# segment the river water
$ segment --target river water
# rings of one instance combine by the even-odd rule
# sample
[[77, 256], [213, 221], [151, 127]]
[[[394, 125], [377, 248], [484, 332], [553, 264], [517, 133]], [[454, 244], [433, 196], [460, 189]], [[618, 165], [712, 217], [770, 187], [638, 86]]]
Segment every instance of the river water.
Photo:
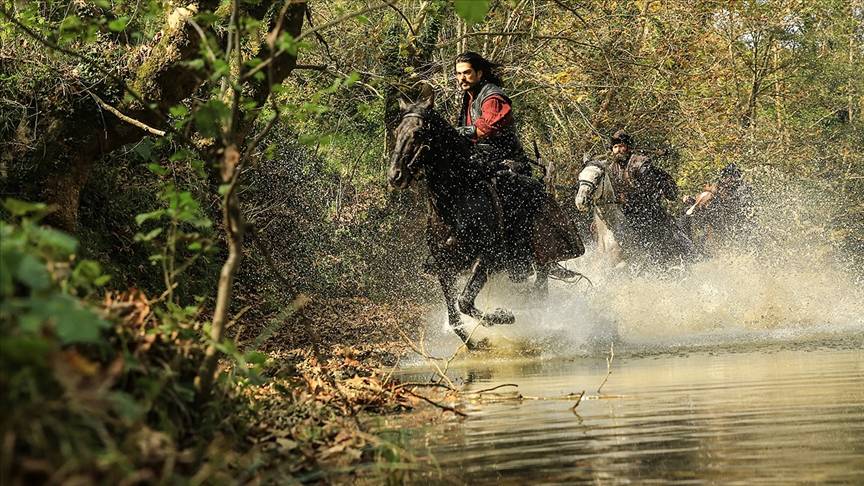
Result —
[[[429, 467], [416, 478], [444, 483], [542, 482], [641, 483], [661, 482], [751, 484], [833, 483], [864, 484], [864, 355], [859, 338], [828, 343], [790, 344], [774, 348], [615, 357], [608, 380], [599, 394], [595, 392], [608, 372], [605, 359], [497, 360], [487, 364], [477, 359], [459, 364], [451, 374], [456, 380], [469, 380], [468, 392], [508, 383], [518, 384], [518, 393], [530, 399], [518, 399], [514, 393], [488, 396], [481, 402], [475, 396], [461, 403], [467, 418], [411, 429], [403, 439]], [[585, 390], [585, 397], [573, 411], [574, 401], [559, 399]]]
[[[717, 261], [700, 263], [683, 278], [619, 278], [595, 283], [594, 289], [555, 285], [546, 303], [508, 290], [506, 283], [494, 282], [478, 301], [484, 309], [501, 305], [516, 310], [516, 325], [475, 331], [492, 342], [491, 351], [459, 354], [451, 363], [446, 374], [465, 393], [447, 401], [468, 415], [464, 419], [447, 414], [442, 419], [418, 423], [410, 417], [390, 418], [381, 430], [416, 455], [415, 481], [447, 484], [580, 483], [615, 484], [687, 483], [760, 484], [864, 484], [864, 295], [859, 281], [825, 269], [764, 268], [752, 262]], [[430, 315], [422, 344], [430, 355], [449, 357], [458, 346], [440, 309]], [[402, 380], [425, 381], [435, 376], [428, 360], [418, 358], [404, 366]], [[478, 395], [473, 392], [504, 384], [516, 384]], [[574, 410], [574, 395], [585, 394]]]

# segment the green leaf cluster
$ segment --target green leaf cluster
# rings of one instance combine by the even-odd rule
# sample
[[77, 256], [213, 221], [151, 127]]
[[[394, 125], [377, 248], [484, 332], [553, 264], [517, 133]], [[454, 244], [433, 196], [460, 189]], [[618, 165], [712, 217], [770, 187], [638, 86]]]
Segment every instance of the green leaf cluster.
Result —
[[473, 24], [483, 22], [489, 9], [489, 0], [454, 0], [455, 9], [457, 14], [469, 24]]
[[62, 232], [37, 225], [38, 219], [46, 213], [48, 208], [43, 205], [9, 199], [4, 204], [5, 209], [17, 219], [18, 223], [0, 222], [0, 294], [3, 298], [0, 309], [4, 340], [38, 339], [45, 333], [56, 336], [60, 344], [99, 342], [101, 332], [109, 324], [76, 297], [89, 295], [107, 283], [110, 277], [102, 273], [100, 263], [90, 260], [76, 260], [77, 240]]

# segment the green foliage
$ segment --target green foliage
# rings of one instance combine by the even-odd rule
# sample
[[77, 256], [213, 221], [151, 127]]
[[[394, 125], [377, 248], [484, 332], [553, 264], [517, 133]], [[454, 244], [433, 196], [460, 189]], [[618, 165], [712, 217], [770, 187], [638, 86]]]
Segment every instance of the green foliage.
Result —
[[[149, 0], [39, 1], [6, 2], [18, 20], [41, 36], [81, 55], [72, 56], [46, 48], [6, 22], [0, 23], [4, 64], [0, 69], [0, 122], [2, 193], [17, 194], [33, 166], [54, 179], [79, 173], [64, 164], [70, 153], [102, 154], [103, 146], [112, 147], [83, 192], [81, 244], [67, 234], [37, 224], [49, 207], [9, 199], [4, 206], [15, 222], [2, 222], [2, 387], [12, 397], [2, 410], [23, 441], [15, 449], [60, 454], [46, 447], [58, 442], [89, 457], [51, 456], [51, 465], [110, 464], [104, 482], [132, 471], [137, 456], [126, 447], [135, 427], [164, 433], [174, 449], [193, 440], [199, 424], [204, 436], [219, 423], [194, 404], [194, 379], [206, 345], [219, 250], [212, 222], [222, 220], [216, 202], [229, 193], [216, 170], [227, 142], [241, 148], [275, 120], [274, 129], [251, 155], [243, 152], [242, 209], [291, 281], [289, 289], [273, 279], [257, 251], [247, 251], [234, 306], [239, 329], [278, 316], [296, 291], [331, 296], [419, 297], [435, 284], [416, 276], [424, 256], [421, 197], [413, 193], [391, 193], [386, 185], [386, 164], [400, 96], [415, 96], [419, 80], [439, 90], [436, 109], [454, 116], [457, 96], [450, 73], [452, 59], [463, 48], [478, 51], [502, 63], [504, 87], [513, 97], [523, 141], [539, 140], [545, 157], [555, 161], [559, 184], [572, 186], [584, 153], [604, 153], [608, 134], [623, 126], [674, 175], [685, 190], [695, 190], [731, 161], [749, 171], [769, 166], [804, 180], [826, 181], [827, 191], [847, 203], [830, 222], [852, 251], [864, 252], [862, 153], [862, 11], [840, 0], [793, 6], [783, 2], [490, 2], [486, 0], [404, 1], [305, 36], [283, 32], [271, 46], [279, 53], [300, 54], [306, 69], [295, 69], [286, 81], [270, 86], [273, 63], [266, 35], [279, 4], [244, 0], [237, 24], [230, 23], [231, 1], [190, 13], [201, 31], [175, 23], [184, 3]], [[235, 366], [220, 375], [220, 394], [262, 382], [264, 356], [227, 341], [214, 344]], [[111, 136], [131, 129], [92, 99], [91, 92], [126, 113], [169, 133], [111, 146]], [[310, 1], [311, 19], [317, 26], [370, 5], [356, 0]], [[99, 307], [95, 299], [109, 282], [103, 266], [125, 287], [144, 288], [152, 299], [139, 293], [109, 294], [111, 304]], [[70, 428], [50, 428], [47, 442], [26, 426], [31, 407]], [[65, 400], [85, 408], [89, 392], [100, 400], [95, 409], [60, 410]], [[143, 105], [111, 77], [116, 75], [147, 99]], [[191, 79], [202, 82], [183, 94], [171, 90]], [[69, 141], [90, 141], [85, 150], [67, 150]], [[107, 428], [120, 445], [103, 441], [99, 427]], [[144, 308], [131, 319], [117, 309]], [[233, 130], [250, 136], [227, 141]]]
[[[44, 205], [8, 199], [3, 206], [14, 221], [0, 221], [0, 383], [5, 398], [0, 402], [0, 427], [16, 439], [6, 444], [4, 478], [20, 481], [65, 481], [74, 477], [92, 482], [120, 480], [134, 473], [149, 475], [174, 468], [174, 475], [194, 474], [201, 464], [176, 465], [180, 452], [190, 457], [213, 437], [217, 428], [223, 433], [239, 432], [244, 427], [249, 409], [238, 393], [244, 385], [262, 382], [260, 373], [265, 361], [259, 353], [237, 351], [226, 343], [227, 356], [237, 358], [239, 371], [225, 376], [216, 389], [218, 400], [205, 407], [196, 403], [194, 381], [206, 347], [199, 305], [183, 307], [170, 302], [151, 301], [138, 291], [97, 295], [108, 281], [97, 261], [77, 259], [78, 241], [67, 234], [37, 224], [49, 209]], [[166, 190], [167, 213], [177, 220], [205, 227], [206, 222], [184, 195]], [[47, 470], [39, 464], [51, 464], [54, 468]]]
[[483, 22], [489, 9], [489, 0], [454, 0], [455, 12], [469, 24], [471, 24]]
[[230, 110], [224, 103], [218, 100], [210, 100], [195, 111], [194, 117], [196, 125], [200, 133], [205, 137], [218, 137], [222, 132], [222, 128], [230, 115]]
[[2, 298], [0, 305], [0, 318], [4, 324], [4, 335], [22, 338], [39, 336], [46, 333], [56, 335], [61, 344], [82, 343], [95, 343], [99, 341], [101, 331], [108, 327], [108, 323], [95, 313], [85, 304], [75, 299], [74, 295], [87, 296], [107, 283], [109, 277], [102, 274], [99, 263], [91, 260], [75, 261], [76, 241], [64, 233], [37, 225], [36, 220], [48, 210], [43, 204], [33, 204], [8, 198], [4, 205], [7, 211], [18, 219], [19, 223], [0, 222], [0, 294]]
[[[156, 251], [148, 257], [152, 265], [160, 265], [165, 286], [165, 296], [172, 304], [175, 300], [175, 289], [179, 284], [179, 277], [201, 257], [212, 254], [214, 250], [210, 233], [212, 222], [203, 212], [199, 203], [190, 191], [181, 191], [172, 183], [165, 183], [157, 197], [164, 207], [148, 212], [139, 214], [134, 218], [139, 227], [151, 227], [147, 231], [137, 233], [134, 238], [137, 242], [146, 243]], [[147, 168], [157, 176], [165, 176], [168, 170], [157, 164], [149, 164]], [[153, 227], [154, 223], [163, 225]]]

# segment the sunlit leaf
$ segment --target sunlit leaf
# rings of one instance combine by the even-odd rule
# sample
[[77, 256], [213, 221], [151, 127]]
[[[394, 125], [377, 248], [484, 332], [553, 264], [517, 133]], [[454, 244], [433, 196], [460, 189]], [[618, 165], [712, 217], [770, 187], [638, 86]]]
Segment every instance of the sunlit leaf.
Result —
[[149, 220], [161, 218], [165, 213], [165, 209], [160, 209], [151, 212], [138, 214], [135, 218], [137, 224], [140, 225]]
[[34, 203], [11, 198], [7, 198], [3, 203], [4, 208], [14, 216], [19, 217], [35, 214], [43, 214], [49, 211], [49, 209], [47, 205], [43, 203]]
[[146, 234], [142, 233], [138, 233], [134, 236], [134, 240], [144, 242], [151, 241], [162, 233], [163, 228], [156, 228]]
[[129, 18], [125, 16], [111, 20], [108, 24], [108, 28], [115, 32], [119, 32], [125, 30], [129, 22]]
[[181, 104], [172, 106], [169, 110], [169, 112], [173, 117], [182, 118], [188, 116], [188, 108]]
[[198, 59], [193, 59], [185, 62], [185, 65], [192, 69], [196, 70], [200, 70], [204, 69], [205, 65], [205, 61], [201, 58], [196, 58]]
[[85, 259], [78, 262], [72, 274], [72, 281], [75, 285], [84, 286], [92, 286], [94, 281], [102, 275], [102, 269], [100, 264], [93, 260]]
[[168, 174], [168, 169], [165, 168], [158, 164], [152, 163], [146, 166], [149, 171], [156, 175], [161, 176]]
[[470, 24], [478, 23], [483, 21], [489, 9], [489, 0], [454, 0], [455, 8], [457, 14]]
[[244, 359], [247, 363], [255, 365], [261, 365], [266, 362], [268, 357], [267, 354], [257, 351], [252, 351], [244, 354]]

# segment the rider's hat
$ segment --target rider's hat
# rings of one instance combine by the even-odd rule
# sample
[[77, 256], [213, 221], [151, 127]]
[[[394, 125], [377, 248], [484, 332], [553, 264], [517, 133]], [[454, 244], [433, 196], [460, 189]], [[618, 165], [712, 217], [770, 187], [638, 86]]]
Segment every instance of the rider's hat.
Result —
[[617, 144], [625, 144], [631, 147], [633, 146], [633, 139], [625, 130], [621, 129], [615, 132], [612, 136], [609, 145], [610, 149]]

